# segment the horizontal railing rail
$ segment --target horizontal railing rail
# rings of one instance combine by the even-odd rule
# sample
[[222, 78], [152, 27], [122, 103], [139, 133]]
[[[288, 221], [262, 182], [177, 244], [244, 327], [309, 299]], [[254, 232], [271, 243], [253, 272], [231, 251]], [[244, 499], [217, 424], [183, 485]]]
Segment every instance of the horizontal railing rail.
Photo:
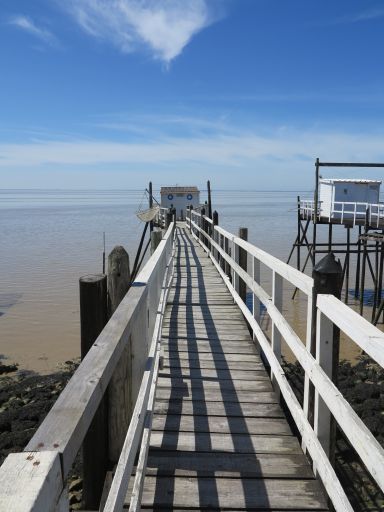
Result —
[[[175, 224], [172, 223], [155, 251], [133, 283], [130, 289], [89, 351], [23, 452], [9, 455], [0, 469], [0, 509], [14, 511], [60, 511], [69, 510], [67, 491], [65, 481], [115, 370], [126, 347], [130, 348], [131, 356], [135, 363], [132, 367], [131, 390], [134, 409], [105, 510], [122, 510], [121, 499], [125, 496], [132, 467], [144, 428], [144, 422], [156, 382], [159, 359], [159, 341], [162, 319], [173, 270]], [[135, 487], [143, 485], [138, 480]]]
[[[320, 477], [336, 511], [341, 512], [353, 510], [346, 494], [336, 475], [330, 459], [332, 422], [333, 417], [380, 488], [384, 491], [384, 450], [332, 381], [333, 327], [337, 326], [380, 365], [384, 367], [384, 334], [365, 320], [335, 297], [327, 295], [317, 295], [316, 308], [313, 308], [314, 284], [312, 279], [267, 253], [216, 225], [207, 227], [206, 217], [196, 214], [192, 209], [187, 216], [187, 224], [193, 236], [204, 248], [224, 280], [235, 301], [241, 309], [253, 332], [256, 343], [262, 351], [271, 369], [272, 382], [285, 400], [302, 438], [302, 444], [311, 457], [316, 474]], [[307, 316], [306, 337], [303, 342], [283, 315], [282, 308], [283, 281], [285, 281], [304, 292], [307, 302]], [[305, 372], [303, 407], [298, 401], [281, 365], [281, 341], [286, 343]], [[272, 295], [261, 286], [260, 272], [261, 263], [272, 273]], [[253, 295], [253, 306], [251, 312], [239, 293], [241, 278]], [[261, 326], [260, 304], [264, 305], [265, 311], [272, 323], [270, 340]], [[239, 249], [246, 251], [248, 260], [252, 262], [252, 276], [240, 266]], [[310, 386], [315, 389], [314, 406], [314, 426], [309, 421]], [[316, 325], [316, 354], [311, 353], [313, 330]], [[312, 314], [316, 314], [316, 322], [312, 321]]]

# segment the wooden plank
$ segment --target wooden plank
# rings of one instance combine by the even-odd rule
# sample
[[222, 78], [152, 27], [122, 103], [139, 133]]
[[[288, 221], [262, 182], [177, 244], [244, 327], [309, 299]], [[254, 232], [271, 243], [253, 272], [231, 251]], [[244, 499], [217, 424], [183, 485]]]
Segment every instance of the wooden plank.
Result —
[[160, 372], [160, 376], [164, 377], [173, 378], [198, 379], [216, 379], [221, 382], [227, 380], [247, 380], [251, 381], [260, 380], [269, 380], [269, 378], [266, 374], [265, 369], [255, 370], [229, 370], [228, 368], [220, 369], [204, 369], [194, 368], [196, 369], [178, 368], [173, 367], [171, 368], [165, 368]]
[[158, 388], [171, 388], [175, 390], [179, 388], [193, 396], [197, 390], [202, 390], [206, 391], [211, 390], [216, 392], [219, 398], [221, 392], [228, 391], [236, 392], [241, 391], [248, 391], [252, 392], [263, 391], [269, 391], [273, 389], [269, 380], [255, 381], [246, 381], [238, 380], [217, 382], [216, 380], [212, 381], [207, 380], [201, 381], [194, 381], [186, 379], [174, 378], [159, 377], [158, 382]]
[[186, 344], [180, 343], [179, 345], [175, 344], [166, 345], [162, 344], [163, 351], [166, 357], [176, 357], [179, 355], [182, 359], [183, 354], [190, 357], [192, 359], [198, 357], [205, 358], [204, 354], [208, 354], [206, 355], [215, 358], [221, 356], [225, 358], [231, 355], [247, 356], [245, 355], [255, 356], [254, 349], [253, 347], [248, 348], [247, 346], [238, 346], [235, 344], [229, 344], [225, 349], [224, 353], [223, 348], [217, 345], [206, 343], [199, 343], [199, 345], [194, 347], [190, 347]]
[[223, 361], [225, 365], [238, 362], [241, 363], [248, 363], [257, 365], [262, 364], [259, 355], [252, 353], [232, 353], [222, 352], [204, 353], [204, 357], [200, 357], [198, 353], [193, 352], [189, 353], [185, 351], [181, 352], [168, 351], [167, 354], [167, 359], [172, 365], [179, 361], [181, 365], [185, 362], [190, 365], [207, 363], [208, 364], [218, 364]]
[[188, 400], [177, 399], [163, 400], [157, 399], [155, 406], [155, 413], [159, 414], [200, 415], [218, 416], [245, 417], [257, 417], [280, 418], [285, 417], [281, 407], [275, 403], [247, 403], [214, 401], [212, 402], [208, 401]]
[[61, 469], [60, 456], [57, 452], [51, 451], [37, 453], [16, 453], [8, 455], [0, 469], [0, 510], [10, 512], [30, 512], [53, 511], [58, 502], [64, 486]]
[[313, 479], [314, 477], [305, 455], [279, 454], [246, 454], [234, 453], [230, 455], [222, 452], [215, 453], [214, 458], [211, 453], [201, 452], [190, 452], [164, 451], [152, 451], [148, 459], [147, 476], [165, 476], [210, 477], [208, 476], [239, 478], [300, 478]]
[[207, 452], [211, 453], [225, 452], [229, 454], [238, 453], [248, 453], [255, 454], [264, 453], [269, 454], [273, 453], [280, 454], [303, 454], [296, 437], [290, 436], [251, 435], [212, 433], [172, 432], [153, 431], [151, 435], [150, 445], [151, 455], [155, 449], [200, 452]]
[[263, 403], [278, 403], [278, 402], [275, 392], [271, 391], [261, 391], [255, 392], [255, 390], [250, 391], [236, 390], [229, 390], [223, 389], [219, 393], [217, 389], [207, 388], [194, 389], [193, 394], [187, 386], [178, 388], [172, 388], [169, 386], [162, 387], [158, 386], [156, 398], [164, 400], [174, 399], [195, 400], [201, 400], [214, 401], [216, 400], [232, 402]]
[[152, 426], [153, 430], [183, 432], [200, 432], [240, 434], [258, 434], [281, 435], [293, 435], [286, 420], [278, 418], [259, 418], [241, 417], [219, 416], [164, 415], [155, 414], [153, 418], [153, 422]]
[[265, 370], [263, 364], [256, 359], [251, 361], [229, 361], [224, 359], [216, 361], [217, 360], [199, 360], [198, 358], [181, 360], [177, 358], [167, 358], [163, 360], [163, 366], [164, 370], [170, 369], [171, 370], [184, 368], [185, 369], [193, 369], [230, 370]]
[[203, 478], [204, 479], [178, 477], [173, 479], [166, 477], [146, 477], [142, 503], [143, 507], [152, 507], [156, 496], [156, 508], [163, 508], [184, 507], [188, 498], [188, 508], [249, 510], [254, 509], [259, 510], [296, 507], [301, 509], [320, 510], [326, 509], [327, 505], [319, 484], [316, 480], [257, 479]]

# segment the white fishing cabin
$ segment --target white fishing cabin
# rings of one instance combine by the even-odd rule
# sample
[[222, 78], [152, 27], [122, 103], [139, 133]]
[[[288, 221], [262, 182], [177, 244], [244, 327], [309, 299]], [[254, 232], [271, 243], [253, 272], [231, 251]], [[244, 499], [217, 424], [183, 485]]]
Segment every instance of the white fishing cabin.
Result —
[[319, 196], [320, 218], [339, 219], [343, 222], [345, 220], [356, 220], [356, 216], [360, 218], [366, 214], [367, 209], [374, 214], [378, 213], [380, 190], [381, 180], [356, 179], [319, 179]]
[[161, 197], [161, 208], [176, 208], [176, 218], [179, 220], [184, 220], [185, 218], [187, 207], [191, 205], [195, 208], [200, 205], [200, 192], [196, 186], [175, 186], [171, 187], [161, 187], [160, 193]]

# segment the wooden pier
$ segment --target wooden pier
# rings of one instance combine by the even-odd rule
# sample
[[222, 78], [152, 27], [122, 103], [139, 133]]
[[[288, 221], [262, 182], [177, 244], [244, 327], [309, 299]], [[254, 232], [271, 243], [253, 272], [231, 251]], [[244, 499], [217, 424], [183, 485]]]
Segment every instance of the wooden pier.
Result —
[[[330, 505], [338, 512], [354, 512], [333, 467], [334, 419], [379, 487], [384, 490], [384, 450], [336, 387], [332, 373], [338, 328], [380, 365], [384, 367], [384, 334], [331, 295], [318, 294], [313, 279], [217, 225], [217, 215], [211, 219], [198, 211], [188, 210], [186, 223], [170, 222], [160, 243], [99, 335], [72, 378], [23, 452], [9, 455], [0, 470], [0, 510], [12, 512], [65, 512], [69, 510], [67, 476], [84, 441], [100, 419], [100, 408], [107, 408], [108, 427], [95, 444], [95, 455], [101, 450], [109, 455], [109, 467], [87, 463], [88, 470], [104, 476], [104, 486], [97, 489], [102, 500], [86, 509], [108, 512], [149, 510], [176, 511], [295, 511], [328, 510]], [[283, 287], [285, 282], [298, 289], [307, 301], [307, 327], [305, 339], [300, 339], [283, 315]], [[281, 365], [281, 344], [286, 342], [305, 372], [304, 402], [298, 402]], [[272, 294], [261, 285], [261, 266], [270, 273]], [[247, 307], [244, 294], [246, 286], [252, 295], [252, 308]], [[120, 416], [129, 418], [129, 428], [121, 432]], [[268, 317], [271, 327], [267, 333], [262, 326], [261, 317]], [[108, 432], [117, 432], [112, 451]], [[284, 411], [289, 411], [290, 423]]]
[[243, 316], [217, 271], [198, 243], [193, 240], [183, 225], [177, 229], [175, 273], [165, 313], [162, 331], [162, 344], [164, 352], [164, 367], [159, 373], [147, 467], [141, 508], [175, 510], [183, 509], [216, 510], [292, 510], [292, 501], [299, 510], [327, 510], [326, 499], [296, 438], [291, 431], [265, 369], [256, 350]]

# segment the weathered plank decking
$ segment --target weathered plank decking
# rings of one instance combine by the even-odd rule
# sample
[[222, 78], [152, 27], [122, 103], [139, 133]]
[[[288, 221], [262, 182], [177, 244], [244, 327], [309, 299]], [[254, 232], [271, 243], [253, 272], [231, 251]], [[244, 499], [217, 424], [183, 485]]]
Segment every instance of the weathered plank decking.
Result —
[[[296, 438], [292, 433], [274, 392], [269, 378], [256, 351], [242, 314], [211, 261], [181, 224], [177, 231], [175, 273], [162, 328], [162, 344], [164, 352], [164, 365], [159, 374], [146, 475], [141, 505], [141, 509], [256, 510], [327, 510], [326, 499]], [[125, 507], [130, 507], [128, 494]]]

